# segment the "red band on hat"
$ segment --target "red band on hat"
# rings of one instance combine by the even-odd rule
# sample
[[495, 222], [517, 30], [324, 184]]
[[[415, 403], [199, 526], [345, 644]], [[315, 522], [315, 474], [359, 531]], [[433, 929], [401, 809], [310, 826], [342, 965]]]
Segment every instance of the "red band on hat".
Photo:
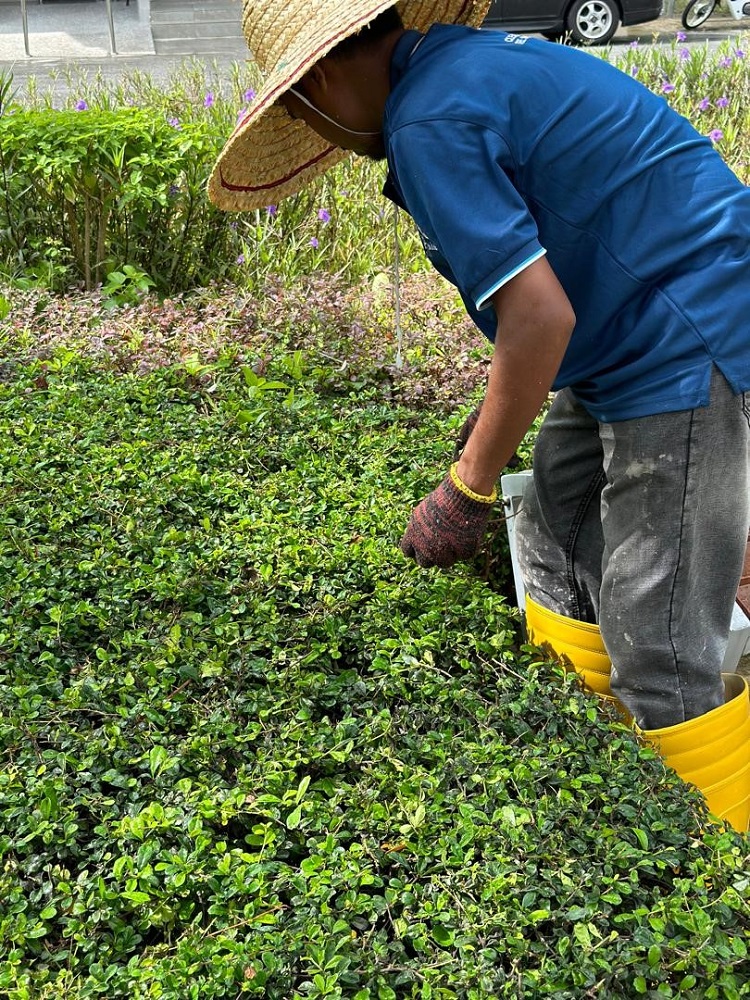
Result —
[[273, 189], [291, 180], [305, 170], [319, 162], [331, 153], [339, 150], [339, 147], [334, 146], [330, 146], [316, 157], [303, 164], [288, 174], [272, 182], [259, 185], [238, 185], [232, 184], [225, 180], [220, 167], [219, 170], [221, 185], [226, 190], [242, 192], [249, 192], [269, 190]]
[[[258, 185], [242, 185], [232, 184], [225, 180], [220, 166], [219, 175], [221, 185], [225, 190], [239, 192], [256, 192], [273, 190], [288, 182], [332, 153], [341, 148], [336, 146], [330, 146], [320, 154], [279, 179], [269, 183]], [[265, 96], [263, 103], [251, 108], [246, 116], [237, 123], [230, 138], [230, 142], [238, 132], [242, 131], [250, 124], [247, 119], [255, 119], [271, 104], [275, 103], [279, 94], [286, 91], [297, 78], [301, 67], [299, 66]], [[346, 28], [335, 35], [311, 53], [302, 65], [314, 65], [323, 50], [330, 51], [337, 43], [350, 35], [352, 28]], [[379, 6], [364, 15], [364, 24], [379, 13]], [[455, 23], [459, 22], [472, 0], [465, 0]], [[397, 6], [396, 2], [390, 6]]]

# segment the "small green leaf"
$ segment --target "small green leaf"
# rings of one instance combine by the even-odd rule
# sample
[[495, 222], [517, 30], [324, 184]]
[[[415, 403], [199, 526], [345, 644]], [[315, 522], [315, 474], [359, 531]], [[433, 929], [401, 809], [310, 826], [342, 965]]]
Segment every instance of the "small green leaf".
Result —
[[122, 897], [137, 905], [142, 905], [148, 903], [151, 898], [147, 893], [137, 890], [133, 890], [131, 891], [121, 893]]
[[164, 747], [157, 745], [152, 747], [148, 754], [149, 766], [152, 777], [156, 777], [164, 767], [169, 757], [168, 753]]
[[647, 834], [641, 828], [634, 827], [633, 832], [640, 845], [643, 850], [648, 850], [649, 844]]
[[455, 932], [447, 928], [440, 924], [434, 924], [432, 930], [432, 935], [437, 944], [438, 944], [442, 947], [451, 947], [454, 941]]
[[591, 938], [588, 927], [585, 923], [578, 923], [574, 925], [574, 937], [583, 948], [590, 950], [592, 945]]
[[301, 804], [288, 814], [286, 821], [286, 825], [288, 829], [295, 829], [299, 827], [301, 821], [302, 809]]
[[25, 938], [37, 939], [45, 936], [49, 932], [46, 926], [42, 924], [38, 924], [29, 930], [24, 931]]
[[305, 775], [301, 780], [297, 789], [295, 802], [299, 804], [302, 800], [310, 784], [311, 779], [309, 775]]

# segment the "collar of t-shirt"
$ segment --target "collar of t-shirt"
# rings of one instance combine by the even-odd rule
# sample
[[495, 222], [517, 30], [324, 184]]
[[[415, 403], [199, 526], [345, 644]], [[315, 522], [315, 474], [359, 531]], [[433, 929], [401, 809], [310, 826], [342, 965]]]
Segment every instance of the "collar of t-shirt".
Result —
[[409, 58], [425, 36], [418, 31], [414, 30], [406, 30], [399, 39], [394, 48], [391, 59], [390, 70], [390, 81], [391, 91], [395, 88], [407, 69]]

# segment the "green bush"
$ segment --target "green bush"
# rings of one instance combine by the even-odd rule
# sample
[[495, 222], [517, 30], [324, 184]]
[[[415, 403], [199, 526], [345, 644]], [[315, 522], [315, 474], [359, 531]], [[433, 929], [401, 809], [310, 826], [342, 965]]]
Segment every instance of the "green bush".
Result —
[[[385, 398], [382, 365], [362, 363], [351, 383], [340, 368], [360, 336], [352, 320], [347, 340], [319, 314], [314, 327], [275, 328], [273, 309], [234, 344], [208, 356], [212, 333], [183, 361], [141, 372], [126, 354], [75, 350], [59, 331], [62, 309], [38, 303], [32, 336], [10, 307], [0, 385], [0, 747], [0, 992], [12, 1000], [79, 998], [387, 998], [685, 997], [700, 1000], [748, 996], [750, 890], [748, 840], [708, 827], [697, 800], [626, 728], [604, 717], [571, 680], [519, 643], [517, 615], [469, 566], [443, 574], [407, 566], [395, 547], [410, 506], [441, 476], [462, 411], [451, 418], [398, 391], [399, 379], [421, 374], [429, 398], [433, 356], [414, 335], [402, 374], [390, 367], [390, 400]], [[132, 337], [133, 312], [122, 314], [119, 344]]]
[[112, 111], [22, 111], [0, 116], [0, 228], [5, 234], [3, 268], [40, 279], [52, 287], [65, 287], [73, 279], [82, 280], [88, 290], [128, 267], [144, 273], [164, 293], [181, 291], [225, 273], [230, 232], [226, 218], [207, 202], [204, 192], [205, 177], [216, 155], [216, 144], [202, 123], [174, 125], [152, 113], [134, 109]]
[[[237, 119], [253, 100], [258, 68], [236, 65], [228, 74], [195, 62], [180, 67], [166, 87], [157, 86], [146, 74], [134, 74], [114, 83], [83, 73], [67, 72], [65, 107], [54, 109], [52, 96], [39, 93], [33, 78], [25, 93], [12, 95], [12, 78], [0, 74], [0, 230], [4, 237], [0, 271], [26, 285], [33, 281], [61, 291], [76, 283], [91, 288], [132, 267], [136, 275], [123, 286], [109, 283], [111, 304], [131, 304], [138, 296], [140, 274], [154, 283], [159, 294], [172, 295], [229, 278], [246, 287], [261, 288], [273, 272], [288, 280], [324, 269], [358, 283], [394, 262], [393, 214], [381, 196], [383, 166], [359, 162], [342, 164], [298, 196], [256, 213], [217, 214], [205, 200], [205, 184], [214, 159]], [[703, 133], [711, 136], [722, 156], [743, 181], [750, 179], [750, 39], [737, 39], [711, 51], [705, 46], [633, 46], [591, 53], [612, 61], [665, 98]], [[402, 270], [413, 271], [426, 267], [417, 233], [405, 218], [400, 233]]]

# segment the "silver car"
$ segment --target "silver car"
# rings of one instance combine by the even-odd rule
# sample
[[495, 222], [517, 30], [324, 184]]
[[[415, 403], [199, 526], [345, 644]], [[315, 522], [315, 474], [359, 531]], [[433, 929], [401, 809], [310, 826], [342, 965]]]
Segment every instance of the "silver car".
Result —
[[662, 0], [494, 0], [486, 18], [483, 26], [515, 32], [538, 32], [549, 38], [557, 40], [568, 34], [574, 43], [584, 45], [605, 44], [609, 42], [620, 25], [632, 25], [658, 19], [662, 11]]

